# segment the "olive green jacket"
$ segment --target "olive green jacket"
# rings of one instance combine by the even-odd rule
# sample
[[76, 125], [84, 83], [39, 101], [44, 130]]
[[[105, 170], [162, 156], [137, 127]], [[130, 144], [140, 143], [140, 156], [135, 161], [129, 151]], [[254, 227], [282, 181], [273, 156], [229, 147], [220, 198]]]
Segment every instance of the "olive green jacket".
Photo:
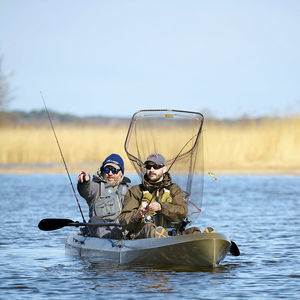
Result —
[[157, 212], [158, 218], [155, 218], [155, 225], [162, 225], [165, 227], [171, 227], [171, 222], [180, 222], [187, 216], [188, 210], [183, 191], [177, 184], [172, 184], [171, 178], [169, 174], [165, 172], [163, 181], [156, 183], [150, 183], [145, 176], [141, 185], [136, 185], [130, 188], [126, 194], [123, 203], [123, 208], [119, 218], [119, 220], [125, 230], [127, 230], [133, 233], [138, 232], [142, 229], [145, 224], [143, 220], [144, 219], [136, 220], [135, 216], [141, 205], [141, 201], [143, 197], [143, 191], [146, 190], [153, 194], [154, 200], [158, 189], [160, 197], [164, 192], [164, 188], [170, 189], [170, 195], [172, 198], [172, 202], [160, 202], [162, 210]]

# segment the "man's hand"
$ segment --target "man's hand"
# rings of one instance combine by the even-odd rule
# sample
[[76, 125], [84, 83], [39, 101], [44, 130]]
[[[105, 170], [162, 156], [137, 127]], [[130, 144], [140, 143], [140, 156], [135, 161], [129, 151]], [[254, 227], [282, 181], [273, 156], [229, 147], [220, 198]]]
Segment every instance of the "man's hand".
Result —
[[89, 174], [82, 170], [79, 174], [78, 177], [78, 182], [82, 183], [85, 182], [89, 181], [90, 179], [90, 178]]
[[161, 204], [158, 202], [153, 202], [151, 203], [146, 207], [148, 211], [160, 211], [161, 209]]
[[145, 216], [148, 211], [148, 209], [142, 207], [142, 208], [139, 209], [136, 214], [135, 217], [136, 220], [139, 220], [145, 217]]
[[137, 212], [135, 216], [135, 219], [139, 220], [145, 217], [146, 214], [150, 211], [160, 211], [161, 209], [161, 204], [158, 202], [153, 202], [145, 207], [141, 207]]

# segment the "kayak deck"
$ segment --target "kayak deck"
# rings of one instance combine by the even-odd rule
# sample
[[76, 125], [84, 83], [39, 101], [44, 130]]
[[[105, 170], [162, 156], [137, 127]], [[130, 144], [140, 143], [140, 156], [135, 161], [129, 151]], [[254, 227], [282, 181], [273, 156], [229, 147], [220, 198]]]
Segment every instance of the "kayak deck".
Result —
[[223, 234], [215, 233], [199, 233], [186, 235], [172, 236], [165, 238], [153, 238], [133, 240], [115, 240], [84, 236], [79, 233], [74, 233], [69, 235], [66, 241], [66, 253], [84, 256], [94, 256], [113, 261], [120, 264], [133, 264], [157, 266], [177, 266], [200, 267], [216, 267], [225, 257], [229, 250], [231, 243], [229, 239]]

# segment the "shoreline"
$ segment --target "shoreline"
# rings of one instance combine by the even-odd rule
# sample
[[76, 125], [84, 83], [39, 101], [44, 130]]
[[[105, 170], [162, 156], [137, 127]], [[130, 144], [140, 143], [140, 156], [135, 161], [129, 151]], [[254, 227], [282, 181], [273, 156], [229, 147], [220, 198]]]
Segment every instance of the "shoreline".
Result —
[[[67, 174], [64, 165], [60, 163], [50, 163], [48, 164], [0, 164], [0, 175], [5, 174], [30, 175], [31, 174]], [[300, 169], [284, 169], [280, 168], [276, 169], [275, 168], [271, 169], [248, 169], [244, 168], [236, 169], [221, 169], [217, 169], [209, 170], [217, 175], [219, 174], [226, 175], [293, 175], [295, 176], [300, 175]], [[99, 163], [80, 163], [76, 164], [71, 164], [67, 165], [70, 174], [76, 174], [83, 169], [91, 174], [95, 173], [99, 166]], [[131, 166], [126, 173], [129, 174], [136, 174], [134, 169]], [[210, 171], [205, 168], [204, 175]]]

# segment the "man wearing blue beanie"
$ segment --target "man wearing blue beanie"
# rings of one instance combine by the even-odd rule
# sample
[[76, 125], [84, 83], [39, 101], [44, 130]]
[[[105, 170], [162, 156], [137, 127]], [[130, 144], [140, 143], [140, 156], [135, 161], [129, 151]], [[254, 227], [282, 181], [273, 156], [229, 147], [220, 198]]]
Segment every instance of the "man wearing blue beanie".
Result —
[[111, 154], [103, 161], [102, 166], [103, 168], [108, 165], [115, 166], [113, 167], [120, 168], [122, 172], [123, 175], [124, 173], [124, 163], [122, 157], [117, 154]]
[[[124, 162], [120, 155], [114, 153], [110, 155], [103, 161], [96, 174], [94, 174], [92, 180], [90, 180], [90, 176], [86, 171], [82, 170], [79, 174], [77, 188], [80, 195], [86, 200], [89, 207], [89, 212], [90, 222], [94, 223], [101, 222], [118, 222], [118, 218], [121, 211], [125, 195], [129, 187], [130, 179], [124, 176]], [[111, 233], [113, 228], [105, 227], [107, 228], [101, 227], [96, 228], [94, 227], [89, 227], [89, 235], [107, 238], [114, 238]], [[118, 233], [121, 239], [121, 232]], [[116, 228], [112, 231], [116, 232]]]

